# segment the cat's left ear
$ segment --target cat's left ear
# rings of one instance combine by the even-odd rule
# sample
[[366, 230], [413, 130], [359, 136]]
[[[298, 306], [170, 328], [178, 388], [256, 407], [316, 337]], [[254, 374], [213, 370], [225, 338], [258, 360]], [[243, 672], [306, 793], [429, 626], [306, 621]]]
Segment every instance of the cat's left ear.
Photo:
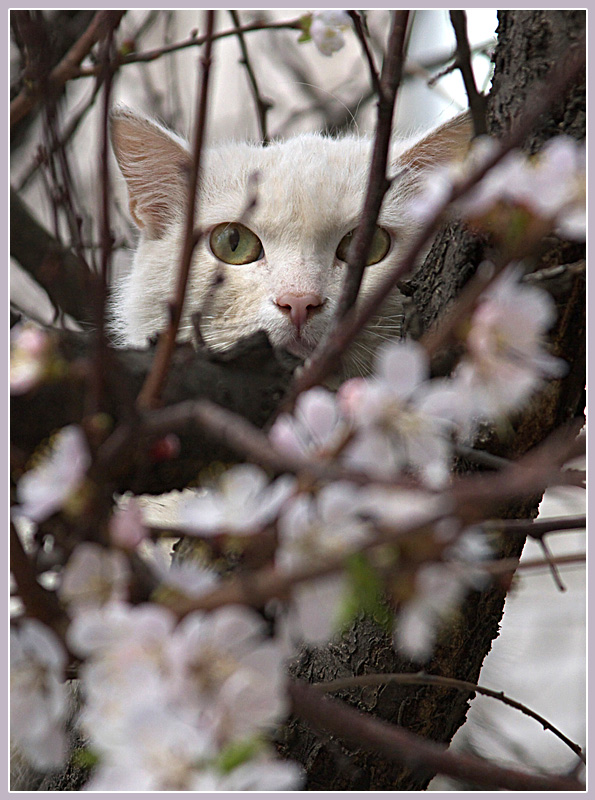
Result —
[[113, 109], [110, 118], [111, 139], [115, 155], [128, 187], [130, 213], [136, 223], [151, 238], [160, 238], [167, 230], [169, 225], [183, 212], [188, 197], [188, 180], [192, 163], [191, 156], [181, 139], [155, 122], [123, 106]]
[[417, 142], [406, 151], [397, 156], [396, 163], [410, 169], [415, 173], [453, 161], [461, 161], [467, 153], [474, 133], [472, 121], [470, 114], [465, 112], [442, 125]]

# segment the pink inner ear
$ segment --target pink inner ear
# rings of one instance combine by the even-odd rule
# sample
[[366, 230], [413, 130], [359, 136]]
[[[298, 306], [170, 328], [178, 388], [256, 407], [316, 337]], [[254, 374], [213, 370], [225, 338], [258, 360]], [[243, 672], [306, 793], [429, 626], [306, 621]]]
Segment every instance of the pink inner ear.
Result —
[[115, 154], [128, 188], [130, 213], [135, 223], [152, 238], [161, 237], [173, 219], [182, 212], [187, 198], [187, 176], [191, 167], [191, 157], [187, 150], [164, 129], [145, 119], [125, 112], [122, 116], [114, 115], [112, 122], [112, 142]]
[[433, 166], [455, 160], [462, 160], [466, 154], [473, 135], [473, 129], [471, 117], [468, 113], [464, 113], [446, 123], [415, 144], [398, 158], [398, 163], [415, 168], [421, 168]]

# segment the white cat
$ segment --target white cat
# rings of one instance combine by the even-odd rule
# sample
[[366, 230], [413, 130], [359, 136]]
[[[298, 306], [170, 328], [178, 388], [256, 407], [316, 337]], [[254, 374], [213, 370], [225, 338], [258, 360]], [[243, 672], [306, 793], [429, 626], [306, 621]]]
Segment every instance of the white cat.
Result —
[[[204, 151], [197, 202], [197, 228], [204, 232], [195, 250], [179, 335], [180, 341], [193, 339], [192, 313], [201, 311], [201, 331], [207, 346], [224, 350], [241, 337], [263, 328], [273, 344], [303, 358], [311, 354], [331, 321], [344, 280], [349, 239], [361, 213], [367, 181], [372, 139], [353, 136], [338, 139], [312, 134], [265, 146], [245, 143], [220, 144]], [[119, 345], [141, 347], [167, 322], [167, 300], [173, 296], [182, 243], [188, 172], [191, 160], [187, 143], [158, 124], [126, 108], [116, 108], [111, 117], [112, 146], [127, 184], [131, 214], [141, 233], [130, 274], [114, 289], [112, 332]], [[370, 294], [386, 271], [393, 268], [417, 231], [418, 224], [408, 212], [408, 201], [420, 186], [420, 174], [428, 168], [462, 155], [470, 139], [470, 124], [466, 116], [450, 121], [423, 139], [393, 142], [389, 174], [397, 175], [384, 200], [358, 302]], [[400, 335], [401, 297], [396, 290], [346, 355], [341, 377], [369, 372], [374, 349], [386, 338]]]

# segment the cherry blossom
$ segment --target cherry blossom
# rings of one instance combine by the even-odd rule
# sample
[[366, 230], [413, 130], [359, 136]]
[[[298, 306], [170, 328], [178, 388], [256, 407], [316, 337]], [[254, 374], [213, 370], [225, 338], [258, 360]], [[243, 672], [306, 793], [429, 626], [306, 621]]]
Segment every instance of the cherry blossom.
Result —
[[125, 505], [115, 510], [109, 522], [109, 532], [110, 538], [113, 544], [120, 547], [125, 550], [134, 551], [142, 541], [146, 539], [148, 531], [144, 523], [141, 506], [136, 498], [132, 497], [127, 500]]
[[14, 508], [12, 512], [22, 515], [35, 522], [42, 521], [64, 506], [69, 498], [82, 483], [86, 472], [91, 463], [91, 459], [86, 439], [80, 427], [75, 425], [64, 427], [55, 438], [51, 453], [38, 465], [23, 475], [17, 485], [17, 496], [20, 506]]
[[[415, 577], [415, 594], [403, 606], [396, 618], [393, 638], [396, 650], [402, 650], [408, 657], [421, 662], [426, 661], [431, 654], [440, 624], [454, 613], [469, 590], [485, 588], [486, 576], [476, 565], [491, 554], [483, 536], [472, 527], [461, 534], [443, 553], [443, 561], [426, 563], [419, 568]], [[446, 530], [453, 526], [445, 525]]]
[[56, 768], [62, 765], [67, 753], [67, 742], [64, 727], [68, 711], [68, 696], [64, 675], [67, 659], [65, 650], [53, 631], [35, 619], [25, 619], [17, 626], [11, 627], [10, 657], [11, 665], [10, 685], [11, 693], [11, 736], [22, 749], [33, 765], [40, 769]]
[[50, 335], [32, 322], [16, 323], [10, 331], [10, 388], [11, 394], [18, 395], [28, 392], [42, 381], [46, 374], [52, 350], [52, 341]]
[[257, 759], [251, 759], [230, 771], [223, 772], [212, 769], [202, 771], [197, 777], [194, 787], [195, 791], [245, 792], [250, 791], [295, 791], [301, 788], [305, 779], [304, 769], [297, 762], [283, 761], [269, 757], [264, 757]]
[[324, 11], [318, 11], [313, 13], [309, 33], [319, 52], [326, 56], [330, 56], [335, 52], [343, 48], [345, 41], [343, 32], [351, 26], [351, 20], [347, 12], [343, 10], [326, 10]]
[[119, 552], [107, 549], [91, 542], [83, 542], [76, 546], [66, 565], [58, 592], [61, 599], [69, 608], [72, 613], [76, 610], [102, 605], [112, 600], [125, 600], [127, 597], [130, 574], [125, 556]]
[[356, 427], [355, 437], [345, 450], [345, 458], [350, 465], [366, 471], [373, 477], [390, 477], [407, 468], [419, 474], [428, 485], [436, 488], [444, 485], [448, 479], [451, 453], [449, 430], [443, 418], [433, 413], [437, 398], [434, 390], [430, 402], [426, 402], [425, 393], [429, 385], [429, 359], [422, 346], [413, 341], [390, 343], [381, 349], [378, 355], [374, 375], [371, 379], [355, 378], [343, 385], [339, 391], [339, 404]]
[[262, 529], [273, 521], [284, 503], [294, 490], [296, 483], [294, 477], [282, 476], [270, 484], [264, 471], [255, 465], [242, 464], [231, 468], [220, 479], [218, 489], [207, 489], [200, 495], [187, 501], [180, 511], [181, 525], [186, 532], [210, 535], [225, 533], [237, 535], [249, 535]]
[[359, 488], [348, 481], [338, 481], [322, 488], [316, 495], [300, 494], [290, 502], [280, 517], [278, 525], [279, 537], [279, 544], [276, 555], [276, 564], [285, 571], [290, 571], [296, 567], [308, 564], [319, 564], [321, 559], [339, 557], [353, 552], [370, 538], [370, 525], [358, 517], [359, 507]]
[[315, 387], [299, 395], [293, 414], [283, 413], [276, 420], [269, 433], [269, 438], [277, 448], [293, 457], [305, 456], [322, 458], [332, 455], [345, 438], [348, 428], [346, 421], [342, 416], [338, 407], [335, 394], [321, 387]]
[[116, 746], [108, 746], [103, 750], [100, 766], [85, 788], [89, 791], [174, 791], [197, 790], [196, 783], [201, 774], [198, 767], [216, 752], [210, 731], [187, 723], [163, 708], [154, 708], [148, 704], [144, 707], [137, 708], [125, 718], [121, 737]]
[[472, 319], [466, 341], [468, 354], [461, 362], [454, 375], [454, 385], [462, 399], [458, 413], [462, 428], [472, 418], [495, 419], [521, 406], [535, 390], [539, 388], [545, 379], [561, 377], [567, 368], [563, 361], [550, 355], [543, 347], [543, 336], [555, 319], [555, 304], [545, 291], [520, 283], [521, 271], [515, 263], [502, 274], [482, 296]]
[[255, 611], [242, 606], [227, 606], [209, 613], [195, 612], [184, 618], [173, 635], [169, 652], [171, 675], [170, 681], [173, 700], [193, 719], [209, 719], [216, 732], [219, 745], [253, 734], [281, 720], [288, 710], [288, 702], [284, 691], [285, 675], [282, 648], [276, 641], [264, 639], [264, 621]]

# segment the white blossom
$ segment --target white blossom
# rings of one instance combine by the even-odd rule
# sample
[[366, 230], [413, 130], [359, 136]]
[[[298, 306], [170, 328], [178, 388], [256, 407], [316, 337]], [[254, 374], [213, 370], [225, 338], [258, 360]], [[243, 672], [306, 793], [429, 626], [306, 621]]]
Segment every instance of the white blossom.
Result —
[[431, 402], [426, 404], [425, 393], [430, 386], [429, 375], [429, 359], [423, 347], [415, 341], [390, 343], [379, 351], [374, 376], [369, 379], [355, 378], [343, 385], [339, 391], [339, 403], [356, 427], [354, 439], [345, 450], [345, 458], [350, 465], [366, 471], [373, 477], [390, 477], [405, 469], [414, 470], [432, 489], [441, 487], [448, 481], [451, 450], [449, 429], [442, 417], [432, 414], [437, 394], [433, 390]]
[[[501, 204], [523, 209], [555, 230], [563, 237], [583, 241], [586, 233], [586, 210], [585, 145], [568, 136], [560, 135], [548, 141], [537, 155], [529, 156], [518, 150], [510, 151], [474, 186], [456, 203], [458, 212], [479, 223]], [[454, 185], [467, 179], [472, 172], [493, 156], [497, 143], [486, 136], [474, 141], [464, 162], [451, 164], [428, 171], [421, 189], [408, 206], [408, 212], [420, 221], [425, 221], [434, 216], [448, 198]]]
[[409, 657], [420, 662], [426, 661], [431, 654], [440, 624], [455, 612], [469, 590], [486, 588], [486, 574], [477, 565], [491, 553], [483, 535], [471, 527], [460, 534], [450, 547], [443, 551], [443, 561], [424, 564], [415, 575], [415, 595], [403, 605], [395, 621], [393, 638], [396, 649], [401, 650]]
[[312, 39], [319, 51], [325, 56], [329, 56], [341, 49], [345, 43], [343, 32], [351, 26], [351, 20], [347, 12], [342, 10], [326, 10], [324, 11], [318, 11], [313, 13], [309, 32]]
[[222, 772], [212, 769], [202, 771], [197, 777], [194, 787], [195, 791], [245, 792], [252, 791], [295, 791], [301, 788], [305, 779], [304, 769], [295, 762], [282, 760], [269, 757], [256, 759], [251, 759], [228, 772]]
[[183, 560], [178, 559], [172, 562], [171, 557], [165, 554], [163, 548], [158, 545], [150, 545], [146, 543], [144, 553], [148, 558], [148, 563], [159, 580], [161, 586], [187, 596], [197, 598], [214, 589], [219, 584], [219, 578], [214, 572], [189, 559]]
[[201, 774], [198, 768], [205, 760], [213, 756], [215, 750], [210, 731], [188, 723], [161, 708], [153, 708], [148, 703], [145, 707], [136, 709], [126, 717], [121, 739], [117, 747], [106, 749], [97, 770], [85, 788], [89, 791], [174, 791], [197, 790], [197, 783]]
[[307, 564], [319, 564], [321, 560], [350, 554], [367, 541], [370, 535], [370, 527], [368, 523], [359, 518], [359, 488], [347, 481], [338, 481], [322, 488], [316, 496], [300, 494], [291, 501], [278, 521], [279, 543], [276, 555], [277, 566], [286, 572]]
[[57, 637], [48, 627], [34, 619], [25, 619], [16, 627], [11, 627], [10, 659], [11, 663], [10, 687], [11, 693], [11, 736], [22, 749], [33, 765], [40, 769], [49, 769], [61, 766], [67, 754], [67, 744], [64, 726], [68, 710], [68, 698], [64, 675], [67, 660], [65, 651]]
[[17, 323], [10, 331], [10, 388], [11, 394], [18, 395], [28, 392], [42, 381], [46, 373], [52, 349], [51, 339], [48, 333], [38, 326], [31, 322]]
[[86, 542], [76, 545], [64, 569], [58, 593], [62, 601], [68, 605], [70, 612], [104, 604], [112, 600], [123, 600], [127, 599], [130, 574], [125, 556], [120, 552], [104, 548], [97, 544]]
[[294, 477], [282, 476], [270, 484], [264, 471], [255, 465], [242, 464], [231, 468], [220, 479], [218, 489], [207, 489], [200, 495], [187, 501], [180, 511], [181, 526], [186, 532], [207, 535], [222, 533], [237, 535], [249, 535], [262, 529], [273, 521], [284, 503], [294, 490], [296, 483]]
[[521, 406], [546, 378], [562, 377], [567, 367], [563, 361], [548, 354], [543, 347], [543, 335], [555, 320], [555, 306], [548, 293], [520, 282], [521, 271], [512, 264], [482, 296], [472, 318], [466, 342], [468, 354], [461, 362], [454, 374], [453, 385], [462, 399], [459, 408], [459, 422], [464, 428], [465, 418], [496, 419]]
[[284, 687], [285, 683], [284, 654], [279, 643], [264, 637], [264, 622], [257, 613], [243, 606], [225, 606], [208, 614], [196, 611], [186, 616], [174, 633], [169, 651], [173, 700], [192, 718], [201, 719], [207, 718], [216, 731], [218, 745], [254, 734], [278, 722], [287, 713], [288, 707]]
[[283, 413], [276, 420], [269, 433], [269, 437], [275, 446], [283, 452], [293, 457], [305, 456], [322, 458], [333, 453], [334, 449], [342, 442], [346, 434], [347, 425], [339, 410], [335, 394], [321, 387], [315, 387], [299, 395], [293, 414]]
[[73, 492], [80, 486], [91, 463], [91, 459], [86, 439], [80, 427], [72, 424], [62, 429], [56, 437], [50, 454], [38, 465], [23, 475], [17, 483], [17, 498], [21, 506], [14, 508], [15, 513], [22, 515], [35, 522], [42, 521], [64, 506]]

